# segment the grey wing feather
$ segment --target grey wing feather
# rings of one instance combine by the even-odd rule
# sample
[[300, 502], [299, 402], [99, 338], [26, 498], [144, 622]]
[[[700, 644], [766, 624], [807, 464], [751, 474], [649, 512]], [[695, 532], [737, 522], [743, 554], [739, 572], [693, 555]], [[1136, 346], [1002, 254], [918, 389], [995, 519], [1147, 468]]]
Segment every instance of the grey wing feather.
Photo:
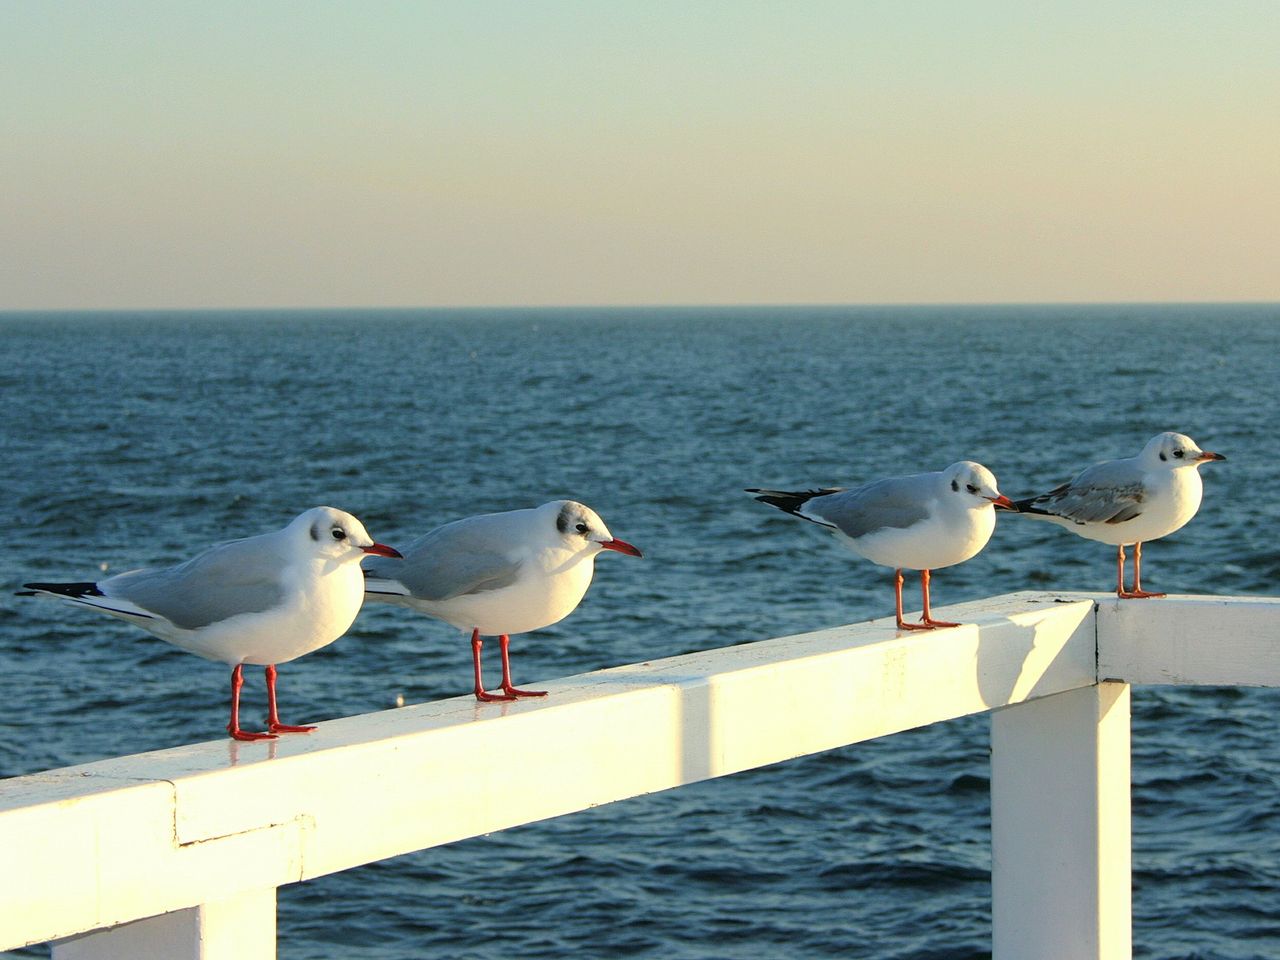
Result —
[[99, 586], [107, 596], [123, 599], [167, 619], [181, 629], [196, 629], [246, 613], [262, 612], [280, 604], [284, 593], [280, 577], [282, 566], [278, 553], [262, 541], [265, 537], [255, 537], [219, 545], [182, 564], [166, 568], [148, 568], [121, 574], [102, 581]]
[[436, 528], [403, 549], [403, 560], [373, 558], [364, 565], [369, 580], [381, 579], [401, 583], [414, 598], [432, 601], [441, 601], [464, 595], [499, 589], [516, 582], [520, 561], [512, 559], [503, 530], [488, 515], [462, 519]]
[[928, 475], [884, 479], [847, 491], [813, 499], [803, 507], [802, 512], [835, 527], [852, 539], [857, 539], [882, 529], [909, 527], [927, 518], [931, 489]]
[[1141, 472], [1126, 461], [1108, 461], [1087, 469], [1071, 481], [1032, 500], [1032, 510], [1048, 513], [1078, 523], [1121, 523], [1140, 516], [1149, 493], [1143, 484]]

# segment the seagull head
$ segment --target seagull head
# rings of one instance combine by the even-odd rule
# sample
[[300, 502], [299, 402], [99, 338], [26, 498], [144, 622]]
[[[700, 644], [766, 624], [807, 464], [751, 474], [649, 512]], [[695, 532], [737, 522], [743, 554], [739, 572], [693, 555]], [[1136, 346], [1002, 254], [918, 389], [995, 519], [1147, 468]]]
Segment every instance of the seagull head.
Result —
[[315, 556], [328, 560], [335, 560], [342, 563], [357, 561], [367, 555], [401, 558], [401, 554], [393, 548], [374, 541], [359, 520], [344, 511], [329, 507], [317, 507], [304, 512], [291, 524]]
[[1166, 432], [1153, 437], [1145, 446], [1139, 458], [1147, 468], [1155, 468], [1176, 469], [1189, 466], [1198, 466], [1211, 461], [1221, 461], [1227, 459], [1223, 455], [1202, 450], [1194, 440], [1187, 436], [1176, 432]]
[[566, 500], [553, 502], [545, 507], [554, 510], [556, 533], [565, 548], [575, 553], [589, 549], [593, 555], [603, 550], [611, 550], [637, 557], [643, 556], [640, 550], [629, 543], [614, 537], [602, 520], [592, 509], [578, 502]]
[[952, 496], [959, 498], [964, 505], [970, 508], [979, 508], [996, 506], [1012, 510], [1016, 510], [1012, 502], [998, 491], [996, 479], [990, 470], [981, 464], [971, 461], [961, 461], [951, 465], [942, 474], [948, 493]]

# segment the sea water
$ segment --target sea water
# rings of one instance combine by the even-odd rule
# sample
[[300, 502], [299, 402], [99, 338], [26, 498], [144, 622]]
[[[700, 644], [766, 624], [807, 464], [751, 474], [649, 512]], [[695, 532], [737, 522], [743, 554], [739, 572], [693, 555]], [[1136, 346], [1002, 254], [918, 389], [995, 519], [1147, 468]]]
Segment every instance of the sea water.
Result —
[[[184, 654], [130, 625], [66, 606], [10, 596], [26, 580], [81, 580], [183, 559], [213, 543], [272, 530], [317, 503], [352, 511], [378, 540], [397, 545], [448, 519], [572, 497], [595, 507], [615, 534], [643, 548], [644, 560], [605, 554], [584, 604], [561, 624], [512, 641], [517, 684], [883, 616], [892, 610], [891, 573], [842, 550], [820, 530], [751, 500], [742, 487], [846, 486], [974, 458], [990, 467], [1011, 498], [1045, 491], [1096, 460], [1133, 455], [1157, 431], [1178, 430], [1230, 459], [1204, 468], [1205, 503], [1188, 527], [1145, 548], [1144, 586], [1172, 592], [1279, 595], [1280, 308], [1273, 306], [1132, 306], [371, 311], [0, 315], [0, 489], [5, 517], [0, 579], [0, 777], [220, 737], [226, 719], [228, 669]], [[279, 955], [286, 959], [431, 957], [867, 958], [949, 960], [990, 955], [988, 718], [980, 715], [371, 865], [279, 890]], [[1132, 698], [1135, 957], [1243, 959], [1280, 956], [1280, 691], [1137, 687]], [[369, 606], [343, 640], [281, 669], [281, 707], [289, 722], [308, 722], [464, 694], [470, 689], [470, 648], [460, 632], [400, 608]], [[1042, 523], [1002, 514], [989, 547], [974, 560], [934, 575], [935, 606], [1024, 589], [1111, 590], [1115, 551]], [[245, 716], [261, 712], [260, 675], [250, 674]], [[537, 782], [510, 782], [506, 791], [537, 791]]]

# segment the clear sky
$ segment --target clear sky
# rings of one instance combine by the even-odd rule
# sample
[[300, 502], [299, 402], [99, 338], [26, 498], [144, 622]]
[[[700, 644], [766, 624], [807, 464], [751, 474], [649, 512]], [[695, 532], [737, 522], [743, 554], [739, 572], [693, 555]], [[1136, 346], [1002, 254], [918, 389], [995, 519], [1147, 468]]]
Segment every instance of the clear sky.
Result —
[[975, 0], [840, 2], [533, 0], [449, 2], [4, 2], [0, 19], [0, 309], [274, 306], [1280, 300], [1280, 3]]

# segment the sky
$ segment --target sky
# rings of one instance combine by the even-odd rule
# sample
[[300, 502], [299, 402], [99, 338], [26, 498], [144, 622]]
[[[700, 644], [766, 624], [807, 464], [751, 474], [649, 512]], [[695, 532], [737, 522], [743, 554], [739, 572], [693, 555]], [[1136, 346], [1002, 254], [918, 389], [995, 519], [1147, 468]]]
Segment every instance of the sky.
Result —
[[974, 0], [845, 2], [546, 0], [442, 2], [4, 2], [0, 19], [0, 310], [540, 305], [1206, 301], [1280, 301], [1280, 3]]

